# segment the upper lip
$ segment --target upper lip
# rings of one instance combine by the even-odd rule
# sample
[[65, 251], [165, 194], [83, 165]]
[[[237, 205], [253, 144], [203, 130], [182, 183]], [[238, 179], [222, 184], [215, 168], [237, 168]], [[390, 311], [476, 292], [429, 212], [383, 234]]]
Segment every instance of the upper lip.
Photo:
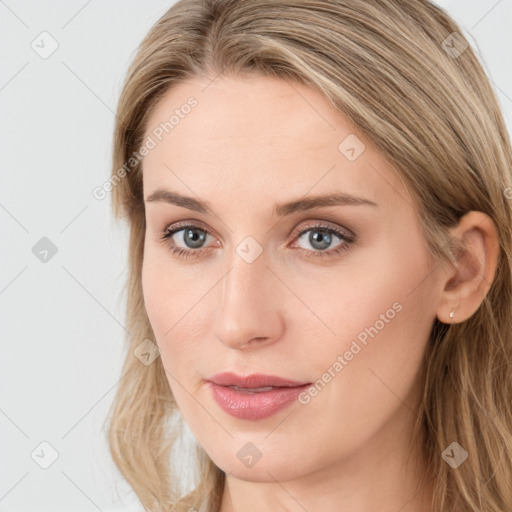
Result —
[[308, 382], [285, 379], [274, 375], [256, 374], [245, 376], [241, 376], [231, 372], [226, 372], [214, 375], [208, 379], [210, 382], [224, 386], [236, 386], [240, 388], [248, 389], [272, 386], [273, 387], [293, 387], [302, 386], [310, 383]]

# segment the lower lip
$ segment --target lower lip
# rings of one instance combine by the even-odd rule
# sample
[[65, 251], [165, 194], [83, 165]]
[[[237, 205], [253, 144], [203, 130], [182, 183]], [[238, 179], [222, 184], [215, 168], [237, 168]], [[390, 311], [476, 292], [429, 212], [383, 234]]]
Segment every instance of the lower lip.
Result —
[[296, 387], [280, 387], [267, 391], [250, 393], [243, 391], [238, 391], [230, 387], [219, 385], [209, 382], [216, 403], [227, 413], [237, 418], [251, 420], [256, 420], [268, 417], [278, 412], [296, 400], [301, 393], [312, 384], [308, 384]]

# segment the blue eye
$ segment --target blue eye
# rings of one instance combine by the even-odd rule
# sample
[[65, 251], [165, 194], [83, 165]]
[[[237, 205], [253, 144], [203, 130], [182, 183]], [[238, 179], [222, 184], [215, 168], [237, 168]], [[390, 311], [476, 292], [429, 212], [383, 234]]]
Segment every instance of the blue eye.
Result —
[[[325, 254], [325, 249], [329, 248], [333, 241], [333, 236], [341, 240], [341, 241], [336, 247], [342, 246], [349, 241], [347, 236], [333, 228], [320, 227], [318, 226], [310, 229], [303, 230], [298, 238], [299, 239], [305, 238], [307, 241], [313, 248], [318, 250], [312, 252], [323, 254]], [[334, 248], [331, 252], [335, 252]]]
[[[186, 225], [175, 229], [169, 229], [165, 230], [162, 240], [167, 242], [166, 243], [173, 254], [184, 257], [196, 256], [200, 252], [206, 249], [200, 246], [205, 240], [208, 235], [212, 236], [209, 232], [204, 229], [194, 225]], [[182, 232], [181, 241], [191, 246], [192, 250], [191, 250], [177, 246], [173, 238], [175, 234]]]
[[[300, 239], [310, 232], [307, 241], [314, 249], [305, 249], [300, 247], [296, 249], [306, 257], [320, 258], [331, 257], [342, 253], [348, 250], [351, 244], [355, 242], [355, 235], [351, 232], [343, 232], [331, 226], [319, 224], [313, 224], [307, 226], [301, 230], [295, 238]], [[202, 247], [208, 236], [214, 237], [209, 231], [196, 225], [190, 224], [165, 229], [161, 239], [173, 254], [180, 257], [196, 257], [209, 247]], [[324, 250], [332, 244], [333, 236], [341, 241], [332, 249], [328, 251]], [[179, 247], [173, 237], [179, 233], [181, 234], [177, 239], [187, 247]]]

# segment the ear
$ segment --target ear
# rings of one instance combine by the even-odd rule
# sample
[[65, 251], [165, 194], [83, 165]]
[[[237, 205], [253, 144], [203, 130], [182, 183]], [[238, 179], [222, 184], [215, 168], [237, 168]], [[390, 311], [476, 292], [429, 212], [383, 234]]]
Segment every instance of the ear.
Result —
[[495, 223], [488, 215], [478, 211], [470, 211], [461, 218], [458, 225], [450, 230], [452, 235], [463, 243], [465, 248], [463, 252], [458, 258], [456, 267], [450, 265], [451, 269], [447, 272], [437, 311], [437, 318], [444, 323], [456, 323], [465, 321], [475, 313], [489, 290], [496, 271], [499, 246], [497, 229]]

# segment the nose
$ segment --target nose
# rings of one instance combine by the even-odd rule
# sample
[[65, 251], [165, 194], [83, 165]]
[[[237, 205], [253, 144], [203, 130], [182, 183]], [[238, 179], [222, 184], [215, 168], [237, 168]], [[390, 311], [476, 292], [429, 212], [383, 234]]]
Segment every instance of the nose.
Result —
[[254, 262], [249, 263], [235, 253], [232, 262], [231, 266], [219, 285], [218, 293], [220, 294], [219, 305], [215, 313], [212, 327], [214, 336], [227, 346], [234, 349], [259, 348], [273, 343], [280, 338], [283, 327], [282, 318], [279, 308], [283, 301], [279, 299], [279, 281], [274, 274], [267, 266], [265, 258], [261, 254]]

